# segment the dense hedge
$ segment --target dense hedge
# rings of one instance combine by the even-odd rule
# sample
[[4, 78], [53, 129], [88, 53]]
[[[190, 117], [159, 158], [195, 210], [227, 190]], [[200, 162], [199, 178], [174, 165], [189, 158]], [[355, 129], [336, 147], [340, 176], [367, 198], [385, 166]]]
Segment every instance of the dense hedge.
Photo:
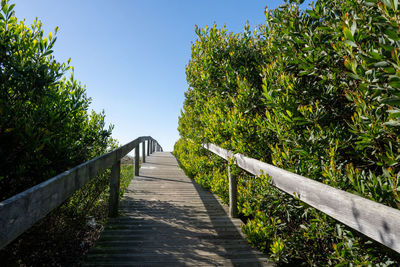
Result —
[[[105, 128], [105, 113], [88, 112], [91, 99], [87, 97], [85, 88], [73, 77], [73, 70], [69, 76], [70, 63], [60, 63], [52, 56], [58, 28], [45, 37], [40, 20], [36, 19], [30, 27], [23, 21], [19, 21], [13, 10], [14, 5], [6, 0], [2, 0], [0, 14], [0, 201], [48, 179], [55, 175], [115, 148], [118, 142], [111, 138], [112, 126]], [[25, 233], [0, 251], [0, 261], [7, 266], [77, 265], [100, 231], [107, 216], [108, 190], [110, 170], [107, 170], [93, 179], [58, 208], [53, 211]], [[126, 183], [132, 178], [132, 167], [122, 167], [122, 187], [126, 187]]]
[[5, 199], [76, 165], [105, 152], [110, 144], [111, 127], [105, 130], [104, 113], [87, 112], [91, 100], [86, 95], [85, 88], [73, 78], [73, 73], [66, 79], [65, 74], [70, 68], [68, 64], [57, 62], [52, 55], [56, 37], [50, 32], [48, 36], [44, 36], [41, 22], [37, 19], [30, 27], [15, 17], [13, 9], [14, 5], [10, 5], [8, 1], [2, 0], [0, 14], [0, 167], [0, 201]]
[[[175, 153], [183, 166], [198, 182], [226, 199], [227, 195], [226, 166], [224, 162], [202, 149], [200, 143], [210, 142], [288, 170], [395, 208], [399, 208], [400, 148], [400, 16], [397, 1], [357, 0], [352, 1], [340, 0], [336, 1], [320, 0], [306, 11], [299, 9], [299, 3], [292, 1], [274, 10], [266, 10], [266, 25], [260, 25], [252, 32], [247, 25], [243, 33], [233, 34], [214, 25], [210, 28], [196, 29], [198, 38], [192, 45], [192, 57], [186, 69], [189, 87], [179, 121], [180, 140], [175, 144]], [[270, 186], [266, 177], [255, 178], [235, 169], [239, 179], [239, 211], [248, 219], [244, 230], [252, 244], [264, 250], [278, 262], [301, 262], [312, 265], [331, 264], [399, 264], [399, 256], [353, 231], [323, 214]]]

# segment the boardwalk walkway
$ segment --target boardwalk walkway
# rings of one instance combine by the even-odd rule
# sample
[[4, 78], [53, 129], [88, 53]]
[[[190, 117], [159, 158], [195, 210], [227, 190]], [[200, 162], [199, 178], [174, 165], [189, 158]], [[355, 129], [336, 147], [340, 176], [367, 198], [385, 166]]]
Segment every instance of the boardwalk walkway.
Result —
[[156, 152], [147, 158], [140, 171], [140, 176], [134, 178], [123, 198], [120, 209], [123, 215], [115, 219], [111, 219], [96, 245], [89, 253], [86, 259], [85, 266], [269, 266], [264, 255], [250, 248], [240, 232], [241, 221], [237, 219], [231, 219], [227, 214], [227, 208], [222, 205], [216, 196], [204, 190], [187, 177], [179, 167], [175, 157], [169, 152]]

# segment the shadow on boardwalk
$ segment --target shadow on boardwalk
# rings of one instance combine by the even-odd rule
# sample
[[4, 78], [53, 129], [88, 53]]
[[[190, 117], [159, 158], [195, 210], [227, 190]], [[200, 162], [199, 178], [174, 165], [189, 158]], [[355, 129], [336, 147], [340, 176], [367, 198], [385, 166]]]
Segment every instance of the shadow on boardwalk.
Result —
[[160, 152], [147, 158], [148, 163], [144, 163], [139, 177], [135, 177], [128, 189], [121, 204], [121, 211], [124, 215], [117, 218], [111, 219], [97, 244], [89, 253], [84, 265], [133, 266], [229, 266], [267, 266], [266, 257], [260, 253], [251, 249], [240, 232], [240, 219], [229, 219], [224, 208], [216, 196], [206, 191], [185, 176], [179, 168], [175, 158], [170, 153]]

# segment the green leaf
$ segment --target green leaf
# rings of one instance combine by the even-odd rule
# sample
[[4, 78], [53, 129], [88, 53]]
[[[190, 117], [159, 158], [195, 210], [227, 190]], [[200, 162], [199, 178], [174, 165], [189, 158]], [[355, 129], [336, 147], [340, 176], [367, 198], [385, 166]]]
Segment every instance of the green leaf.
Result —
[[349, 45], [353, 47], [357, 47], [357, 46], [354, 42], [349, 40], [345, 40], [344, 42]]
[[53, 50], [49, 50], [45, 52], [42, 56], [44, 57], [51, 54], [52, 52], [53, 54]]
[[311, 71], [300, 71], [298, 75], [298, 76], [302, 76], [307, 75], [311, 73]]
[[14, 9], [15, 5], [16, 4], [11, 4], [8, 9], [7, 13], [12, 13], [10, 12]]
[[374, 67], [384, 67], [389, 65], [389, 63], [385, 61], [381, 61], [376, 63], [375, 62]]
[[382, 0], [382, 1], [387, 7], [392, 8], [393, 8], [392, 3], [388, 0]]
[[5, 3], [3, 7], [2, 5], [2, 9], [3, 13], [7, 15], [8, 4]]
[[363, 2], [364, 5], [370, 7], [372, 7], [376, 5], [375, 2], [367, 1]]
[[400, 127], [400, 121], [396, 120], [390, 120], [387, 122], [383, 123], [383, 125], [396, 127]]
[[394, 87], [395, 88], [400, 88], [400, 80], [394, 80], [389, 82], [390, 86]]
[[357, 28], [357, 25], [355, 20], [352, 25], [350, 30], [352, 35], [353, 37]]
[[313, 18], [318, 19], [319, 18], [313, 10], [307, 10], [306, 12]]
[[360, 76], [356, 74], [352, 73], [348, 73], [348, 75], [354, 79], [359, 80], [361, 80]]
[[395, 74], [396, 73], [396, 69], [393, 67], [387, 67], [383, 69], [385, 70], [384, 71], [387, 73], [391, 74]]
[[379, 53], [374, 51], [370, 51], [369, 54], [371, 57], [377, 60], [379, 60], [383, 58], [383, 56]]
[[381, 102], [385, 104], [394, 105], [400, 105], [400, 97], [391, 97], [389, 98], [383, 99]]
[[344, 27], [343, 31], [345, 36], [347, 40], [349, 40], [353, 42], [355, 41], [352, 33], [347, 27]]
[[386, 51], [391, 52], [394, 50], [394, 47], [390, 45], [382, 44], [380, 44]]
[[390, 110], [387, 110], [388, 114], [389, 112], [389, 117], [392, 118], [399, 118], [400, 116], [400, 110], [394, 109]]
[[391, 39], [395, 41], [399, 41], [400, 39], [396, 32], [395, 31], [391, 29], [387, 29], [385, 32], [386, 35]]

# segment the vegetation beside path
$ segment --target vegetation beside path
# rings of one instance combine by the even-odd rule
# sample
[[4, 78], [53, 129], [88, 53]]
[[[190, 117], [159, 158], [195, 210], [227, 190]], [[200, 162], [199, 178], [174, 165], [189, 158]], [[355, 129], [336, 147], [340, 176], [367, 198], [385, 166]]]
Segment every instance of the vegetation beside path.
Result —
[[[252, 30], [247, 24], [243, 32], [235, 34], [215, 25], [202, 29], [196, 28], [197, 39], [192, 45], [192, 53], [186, 71], [189, 87], [179, 121], [180, 140], [176, 143], [174, 153], [188, 173], [200, 184], [209, 188], [223, 199], [228, 201], [228, 187], [226, 162], [201, 148], [201, 144], [209, 142], [326, 184], [398, 209], [400, 205], [400, 13], [397, 0], [319, 0], [305, 11], [298, 7], [304, 1], [290, 1], [275, 10], [265, 10], [266, 22]], [[265, 177], [255, 178], [232, 166], [232, 173], [239, 178], [239, 212], [248, 220], [243, 229], [252, 244], [265, 252], [279, 264], [330, 265], [400, 265], [398, 254], [364, 237], [340, 223], [274, 188]]]

